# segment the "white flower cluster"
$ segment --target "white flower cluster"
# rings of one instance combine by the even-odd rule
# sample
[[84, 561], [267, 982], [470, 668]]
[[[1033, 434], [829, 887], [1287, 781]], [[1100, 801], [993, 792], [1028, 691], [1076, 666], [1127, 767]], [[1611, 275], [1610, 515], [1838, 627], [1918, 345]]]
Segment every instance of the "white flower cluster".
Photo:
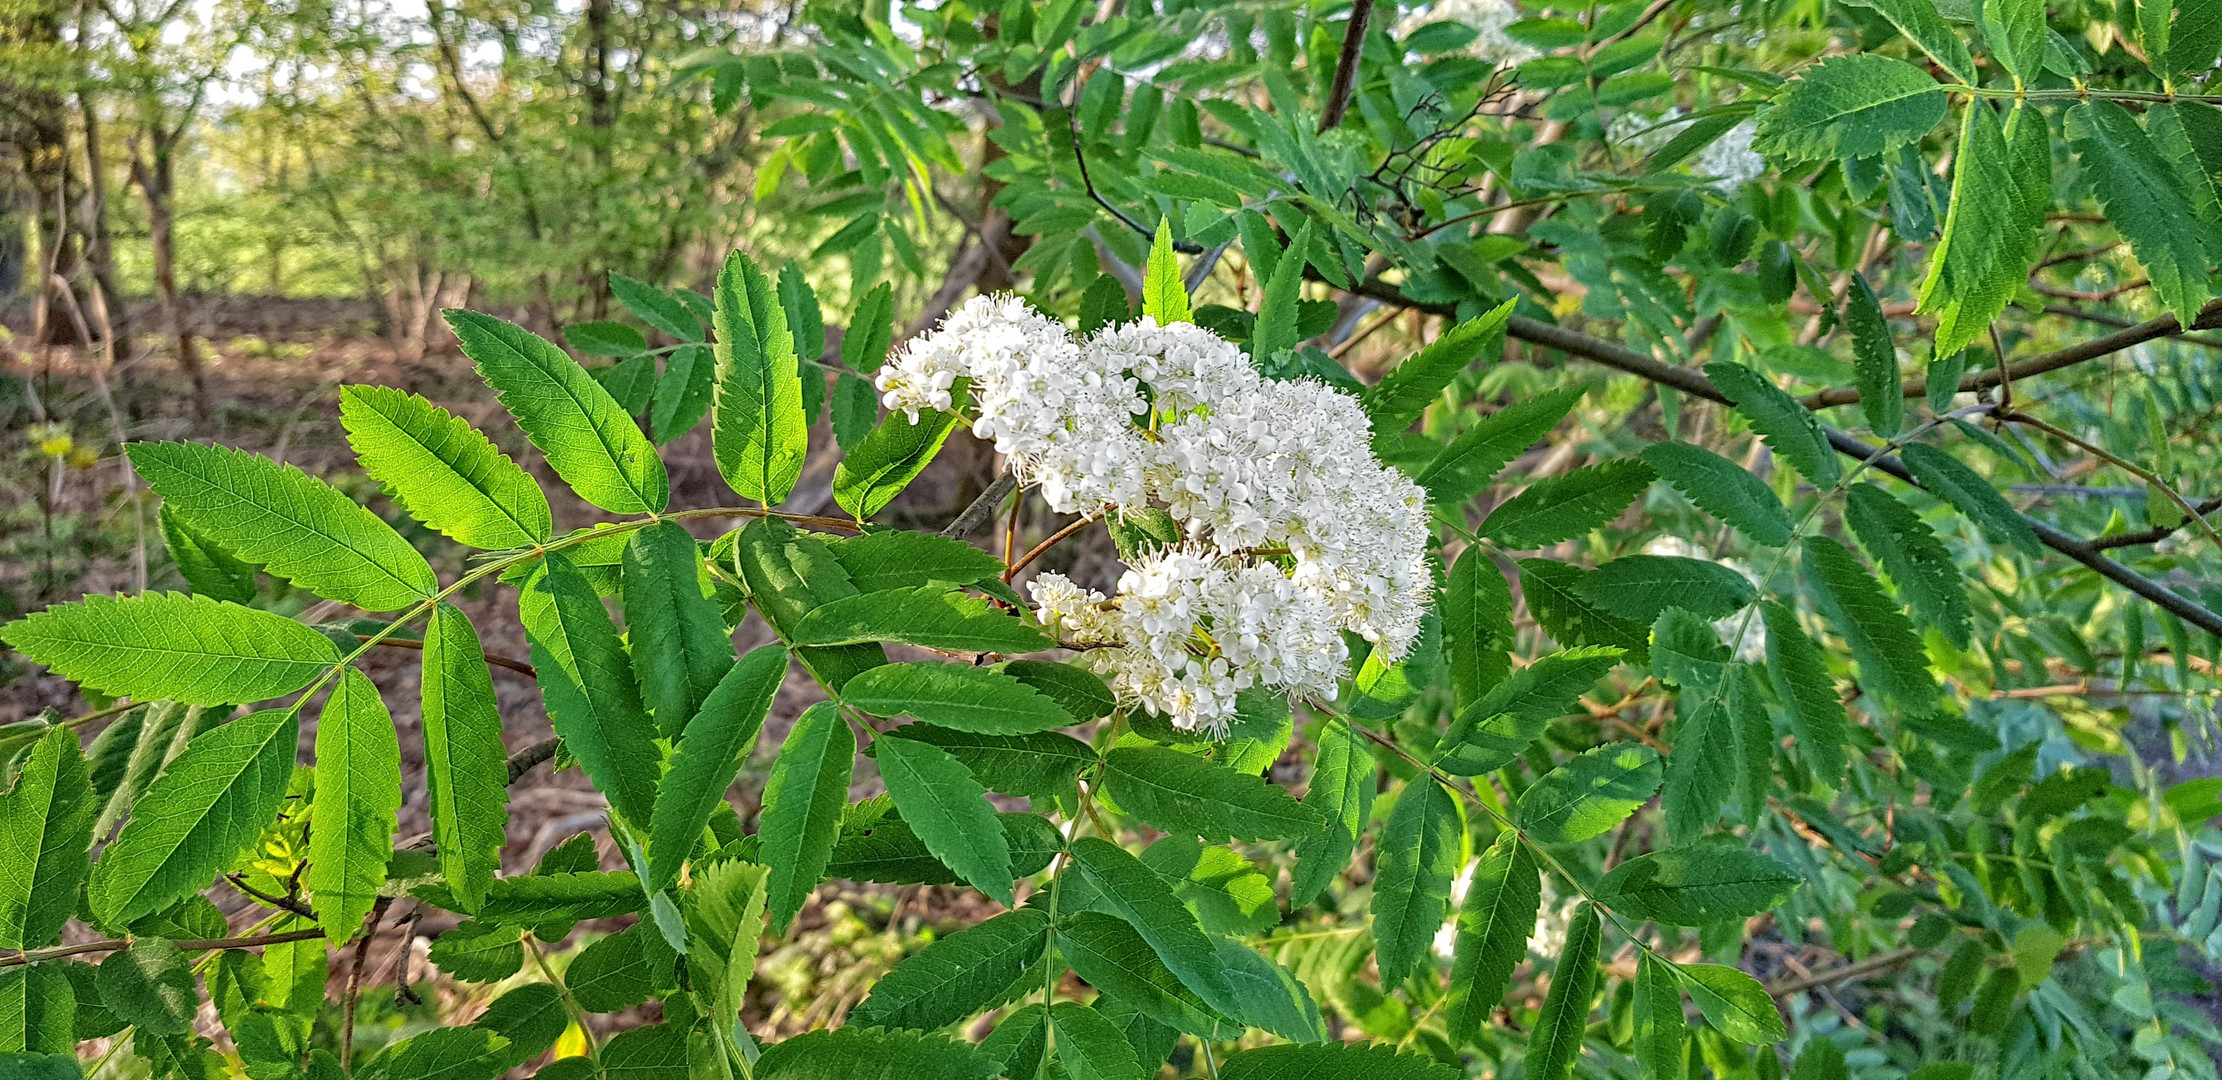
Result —
[[1690, 166], [1694, 175], [1714, 177], [1714, 186], [1725, 193], [1732, 193], [1744, 185], [1765, 175], [1768, 166], [1765, 158], [1753, 149], [1757, 128], [1753, 121], [1746, 120], [1733, 127], [1699, 153]]
[[1438, 21], [1456, 21], [1472, 27], [1478, 34], [1466, 49], [1468, 55], [1501, 67], [1515, 66], [1542, 55], [1537, 50], [1510, 37], [1505, 29], [1527, 17], [1511, 0], [1435, 0], [1437, 1], [1408, 15], [1399, 23], [1398, 32], [1400, 36], [1408, 35], [1419, 26]]
[[1115, 513], [1159, 505], [1186, 528], [1190, 540], [1141, 561], [1124, 575], [1113, 598], [1078, 588], [1058, 574], [1044, 574], [1031, 585], [1042, 619], [1075, 644], [1104, 645], [1087, 655], [1122, 697], [1166, 715], [1180, 728], [1224, 731], [1239, 691], [1256, 685], [1329, 697], [1349, 660], [1339, 632], [1355, 631], [1395, 658], [1409, 649], [1433, 585], [1424, 559], [1428, 537], [1422, 489], [1372, 456], [1368, 421], [1356, 400], [1315, 381], [1267, 381], [1234, 345], [1193, 324], [1158, 325], [1151, 319], [1104, 329], [1084, 341], [1014, 298], [975, 298], [884, 366], [876, 381], [887, 407], [908, 413], [952, 407], [962, 379], [976, 409], [973, 433], [993, 440], [1017, 476], [1060, 512]]

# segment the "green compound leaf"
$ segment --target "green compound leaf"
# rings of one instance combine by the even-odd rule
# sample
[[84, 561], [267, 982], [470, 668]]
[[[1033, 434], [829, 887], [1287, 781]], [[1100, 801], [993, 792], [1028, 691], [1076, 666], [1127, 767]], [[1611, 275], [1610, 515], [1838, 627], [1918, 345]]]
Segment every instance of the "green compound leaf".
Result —
[[1051, 643], [1036, 629], [1013, 616], [997, 611], [986, 601], [932, 586], [867, 593], [832, 600], [816, 607], [793, 628], [792, 641], [802, 645], [825, 646], [880, 642], [896, 642], [955, 652], [1024, 653], [1051, 648]]
[[1778, 698], [1786, 705], [1800, 760], [1815, 779], [1833, 788], [1839, 786], [1847, 766], [1847, 735], [1850, 723], [1821, 649], [1805, 633], [1792, 609], [1771, 601], [1761, 606], [1767, 634], [1767, 669]]
[[1140, 854], [1141, 861], [1171, 884], [1175, 893], [1196, 913], [1199, 922], [1208, 933], [1238, 937], [1265, 931], [1282, 921], [1271, 879], [1247, 858], [1229, 847], [1203, 845], [1188, 836], [1170, 835], [1156, 840]]
[[1118, 702], [1100, 676], [1072, 663], [1022, 659], [1002, 662], [990, 668], [1012, 677], [1053, 701], [1077, 722], [1110, 716]]
[[850, 449], [836, 469], [832, 487], [835, 503], [861, 521], [879, 513], [931, 463], [958, 422], [954, 412], [922, 413], [914, 423], [902, 412], [891, 412], [870, 430], [859, 444]]
[[908, 715], [948, 729], [993, 735], [1026, 735], [1074, 724], [1077, 719], [1028, 684], [1004, 672], [955, 663], [909, 663], [884, 665], [859, 673], [842, 688], [843, 701], [877, 717]]
[[643, 704], [652, 711], [659, 733], [674, 739], [734, 664], [734, 645], [717, 607], [704, 592], [701, 584], [702, 560], [693, 537], [679, 524], [667, 521], [634, 532], [622, 556], [622, 590], [630, 656], [639, 680]]
[[1581, 579], [1575, 590], [1597, 607], [1619, 617], [1651, 624], [1669, 607], [1679, 608], [1705, 619], [1720, 619], [1739, 611], [1753, 600], [1757, 592], [1748, 579], [1732, 568], [1710, 561], [1683, 557], [1634, 554], [1607, 561]]
[[1736, 753], [1734, 720], [1722, 700], [1720, 682], [1708, 681], [1695, 688], [1686, 688], [1677, 703], [1679, 715], [1671, 730], [1672, 750], [1666, 762], [1661, 802], [1669, 835], [1680, 841], [1693, 840], [1718, 821], [1720, 805], [1733, 793], [1736, 775]]
[[1481, 419], [1444, 447], [1414, 479], [1426, 490], [1432, 503], [1460, 504], [1485, 488], [1504, 466], [1551, 432], [1587, 391], [1585, 384], [1561, 388], [1515, 402]]
[[1448, 575], [1437, 607], [1441, 617], [1444, 655], [1453, 689], [1460, 703], [1472, 703], [1510, 674], [1509, 651], [1513, 644], [1512, 598], [1508, 582], [1490, 554], [1479, 545], [1472, 545], [1462, 552]]
[[1861, 405], [1872, 431], [1887, 439], [1897, 435], [1903, 413], [1903, 384], [1891, 331], [1875, 293], [1863, 275], [1854, 273], [1847, 293], [1843, 318], [1852, 335], [1855, 383], [1861, 394]]
[[530, 440], [544, 452], [549, 465], [583, 500], [618, 515], [662, 512], [669, 496], [668, 476], [651, 443], [609, 391], [556, 346], [514, 324], [483, 314], [452, 310], [445, 314], [461, 347]]
[[1058, 1002], [1050, 1010], [1051, 1025], [1054, 1029], [1057, 1060], [1074, 1080], [1146, 1080], [1143, 1067], [1124, 1032], [1100, 1011], [1074, 1002]]
[[1639, 459], [1621, 459], [1579, 469], [1567, 474], [1538, 480], [1519, 495], [1497, 507], [1482, 524], [1479, 534], [1510, 550], [1532, 550], [1585, 535], [1617, 518], [1656, 477], [1650, 466]]
[[388, 1052], [383, 1072], [394, 1080], [492, 1080], [506, 1071], [511, 1055], [507, 1038], [489, 1029], [471, 1026], [452, 1028], [437, 1028], [412, 1037], [394, 1045]]
[[617, 933], [597, 939], [574, 956], [564, 972], [564, 982], [583, 1011], [605, 1013], [631, 1008], [654, 996], [676, 989], [678, 956], [652, 923], [644, 921]]
[[1550, 981], [1548, 995], [1529, 1040], [1525, 1057], [1526, 1075], [1537, 1080], [1564, 1080], [1570, 1074], [1579, 1050], [1599, 978], [1598, 965], [1602, 935], [1597, 904], [1584, 904], [1570, 922], [1565, 943]]
[[1171, 235], [1169, 219], [1160, 219], [1147, 260], [1143, 292], [1143, 316], [1155, 319], [1161, 325], [1193, 321], [1190, 297], [1182, 278]]
[[1962, 83], [1971, 86], [1982, 85], [1960, 33], [1946, 21], [1931, 0], [1872, 0], [1869, 6], [1894, 26], [1942, 68]]
[[1748, 471], [1713, 452], [1685, 443], [1657, 443], [1645, 448], [1641, 456], [1669, 484], [1708, 514], [1736, 529], [1752, 541], [1776, 548], [1788, 545], [1794, 527], [1790, 515], [1772, 489]]
[[303, 688], [341, 658], [331, 641], [307, 626], [268, 612], [179, 593], [150, 593], [124, 599], [90, 594], [82, 603], [58, 604], [6, 626], [0, 637], [12, 648], [82, 686], [113, 696], [173, 700], [195, 705], [219, 705], [268, 700]]
[[1544, 558], [1519, 559], [1522, 591], [1532, 615], [1547, 633], [1564, 645], [1620, 649], [1624, 662], [1641, 666], [1649, 663], [1649, 628], [1641, 623], [1610, 614], [1582, 597], [1577, 591], [1590, 570]]
[[807, 451], [808, 432], [793, 336], [772, 284], [751, 259], [737, 251], [728, 256], [715, 287], [716, 387], [712, 408], [714, 457], [720, 474], [736, 493], [767, 506], [782, 502], [797, 483]]
[[[487, 896], [475, 918], [482, 923], [507, 926], [516, 925], [539, 927], [610, 918], [643, 910], [648, 902], [638, 877], [630, 872], [583, 871], [546, 873], [500, 878], [489, 884]], [[431, 905], [454, 910], [453, 895], [445, 884], [437, 883], [417, 887], [411, 893]]]
[[1260, 777], [1244, 774], [1200, 757], [1167, 747], [1119, 747], [1106, 755], [1103, 783], [1110, 798], [1123, 810], [1169, 832], [1199, 836], [1208, 841], [1298, 839], [1316, 834], [1326, 823], [1321, 814]]
[[126, 948], [113, 953], [99, 965], [97, 981], [103, 1005], [121, 1019], [150, 1035], [167, 1036], [190, 1034], [199, 1003], [191, 960], [169, 940], [142, 936]]
[[370, 678], [349, 666], [327, 700], [317, 724], [314, 825], [310, 831], [308, 886], [314, 896], [319, 923], [332, 943], [341, 945], [353, 937], [386, 881], [401, 800], [399, 738], [391, 716]]
[[1056, 946], [1075, 972], [1092, 986], [1159, 1023], [1199, 1037], [1230, 1037], [1233, 1028], [1168, 969], [1151, 945], [1125, 920], [1102, 912], [1084, 911], [1060, 918], [1055, 934]]
[[851, 1027], [807, 1033], [766, 1048], [754, 1067], [755, 1080], [907, 1080], [930, 1077], [936, 1080], [991, 1080], [1001, 1074], [1000, 1065], [971, 1045], [928, 1034]]
[[655, 745], [656, 731], [640, 703], [632, 666], [599, 596], [563, 555], [551, 552], [522, 584], [518, 607], [552, 726], [566, 748], [620, 814], [635, 824], [648, 822], [661, 769], [661, 753]]
[[322, 596], [370, 611], [396, 611], [431, 595], [439, 586], [424, 558], [381, 519], [349, 497], [294, 467], [227, 447], [157, 442], [131, 444], [125, 448], [136, 470], [185, 524], [239, 558]]
[[1723, 919], [1752, 916], [1778, 906], [1803, 883], [1801, 878], [1785, 865], [1761, 853], [1733, 845], [1712, 843], [1666, 849], [1629, 860], [1610, 871], [1598, 885], [1597, 899], [1622, 915], [1680, 926], [1702, 926]]
[[737, 1017], [754, 973], [764, 927], [766, 867], [733, 859], [710, 863], [693, 876], [681, 902], [688, 943], [687, 962], [694, 992], [705, 995], [715, 1016]]
[[715, 393], [715, 366], [713, 350], [708, 346], [690, 345], [678, 348], [669, 354], [655, 388], [650, 413], [650, 437], [659, 446], [668, 444], [691, 431], [708, 412]]
[[1903, 462], [1922, 486], [1972, 520], [1992, 543], [2010, 545], [2032, 558], [2041, 557], [2044, 549], [2027, 522], [1988, 481], [1948, 452], [1925, 444], [1912, 444], [1903, 448], [1901, 455]]
[[1232, 986], [1212, 944], [1203, 931], [1194, 913], [1179, 899], [1165, 879], [1118, 845], [1094, 836], [1075, 840], [1071, 849], [1075, 864], [1112, 911], [1135, 929], [1181, 982], [1220, 1012], [1234, 1013]]
[[1886, 700], [1906, 709], [1923, 710], [1934, 703], [1940, 691], [1927, 666], [1926, 654], [1911, 623], [1844, 545], [1828, 537], [1810, 537], [1805, 541], [1803, 562], [1817, 607], [1837, 633], [1843, 636], [1860, 668], [1861, 682]]
[[1544, 843], [1564, 843], [1589, 839], [1611, 830], [1636, 810], [1659, 788], [1664, 772], [1657, 752], [1639, 743], [1626, 742], [1598, 747], [1582, 754], [1540, 778], [1522, 794], [1514, 814], [1515, 823], [1534, 840]]
[[1457, 872], [1465, 823], [1458, 804], [1444, 785], [1424, 777], [1409, 784], [1392, 809], [1376, 849], [1376, 875], [1371, 908], [1378, 945], [1377, 960], [1384, 986], [1398, 983], [1412, 973], [1427, 954], [1433, 938], [1445, 921], [1452, 877]]
[[[1996, 112], [1979, 100], [1967, 107], [1953, 167], [1953, 182], [1943, 237], [1932, 255], [1918, 299], [1917, 312], [1940, 316], [1933, 348], [1938, 355], [1951, 355], [1979, 338], [2011, 299], [2028, 269], [2016, 231], [2021, 199], [2017, 164]], [[2019, 225], [2019, 232], [2025, 237], [2030, 227]], [[2049, 137], [2045, 160], [2049, 169]]]
[[1634, 1055], [1640, 1064], [1644, 1080], [1678, 1080], [1686, 1074], [1683, 1066], [1688, 1027], [1682, 1008], [1678, 972], [1671, 962], [1647, 952], [1640, 957], [1634, 989]]
[[1323, 815], [1327, 828], [1297, 842], [1294, 852], [1298, 862], [1291, 875], [1290, 906], [1296, 909], [1312, 902], [1346, 866], [1370, 818], [1376, 787], [1377, 765], [1364, 741], [1346, 721], [1324, 724], [1316, 737], [1317, 749], [1303, 804]]
[[986, 735], [917, 723], [894, 730], [889, 736], [914, 739], [935, 745], [958, 759], [991, 791], [1014, 796], [1047, 799], [1072, 791], [1077, 773], [1099, 760], [1096, 752], [1085, 743], [1060, 733], [1046, 732], [1022, 735]]
[[1855, 483], [1847, 493], [1845, 519], [1868, 554], [1883, 567], [1898, 591], [1921, 621], [1935, 628], [1956, 648], [1965, 649], [1970, 645], [1972, 614], [1956, 560], [1925, 522], [1911, 509], [1875, 484]]
[[612, 295], [631, 312], [655, 329], [683, 341], [700, 342], [703, 338], [700, 322], [685, 305], [667, 293], [645, 282], [614, 272], [608, 278]]
[[1770, 449], [1820, 488], [1833, 488], [1841, 474], [1832, 449], [1811, 412], [1796, 399], [1746, 366], [1727, 362], [1717, 362], [1706, 366], [1706, 373]]
[[140, 798], [121, 834], [101, 854], [88, 884], [87, 901], [96, 919], [106, 927], [122, 927], [207, 887], [215, 876], [253, 843], [283, 803], [297, 751], [298, 725], [292, 710], [266, 710], [252, 713], [193, 738]]
[[479, 638], [464, 613], [444, 603], [436, 608], [425, 630], [421, 688], [427, 798], [440, 868], [465, 913], [477, 910], [500, 867], [501, 851], [506, 842], [508, 781], [500, 715]]
[[1471, 776], [1491, 771], [1510, 763], [1540, 736], [1551, 721], [1580, 711], [1580, 698], [1624, 659], [1622, 650], [1612, 647], [1580, 647], [1545, 656], [1508, 676], [1479, 701], [1463, 710], [1441, 742], [1436, 766], [1451, 775]]
[[1835, 56], [1805, 69], [1761, 116], [1753, 148], [1768, 156], [1793, 161], [1871, 157], [1918, 140], [1946, 117], [1947, 103], [1944, 86], [1910, 63], [1875, 54]]
[[78, 889], [89, 873], [88, 851], [98, 808], [90, 783], [87, 765], [74, 730], [57, 726], [40, 738], [25, 758], [11, 788], [0, 799], [0, 949], [21, 950], [53, 944], [76, 907]]
[[2082, 101], [2068, 110], [2066, 133], [2080, 163], [2093, 172], [2093, 186], [2110, 222], [2117, 227], [2148, 274], [2154, 290], [2183, 326], [2192, 326], [2201, 307], [2214, 292], [2208, 269], [2214, 260], [2201, 239], [2200, 230], [2186, 226], [2196, 220], [2189, 187], [2130, 112], [2111, 101]]
[[1008, 906], [1013, 901], [1013, 872], [1011, 848], [984, 789], [958, 759], [930, 744], [904, 738], [875, 741], [875, 759], [893, 802], [920, 841], [937, 858], [983, 892]]
[[1462, 1075], [1458, 1069], [1418, 1054], [1399, 1053], [1385, 1044], [1280, 1044], [1242, 1051], [1229, 1057], [1219, 1070], [1219, 1080], [1455, 1080]]
[[862, 1026], [925, 1030], [939, 1029], [996, 1004], [1026, 970], [1040, 960], [1047, 945], [1050, 923], [1046, 914], [1031, 907], [999, 915], [940, 939], [898, 963], [872, 987], [869, 996], [852, 1011], [849, 1022]]
[[525, 547], [550, 539], [553, 522], [546, 498], [532, 478], [483, 434], [455, 415], [417, 395], [385, 386], [344, 386], [341, 391], [341, 419], [363, 469], [382, 484], [387, 494], [416, 520], [458, 542], [485, 550]]
[[1324, 1020], [1304, 984], [1282, 966], [1237, 941], [1213, 937], [1212, 942], [1219, 964], [1225, 971], [1235, 993], [1227, 1011], [1236, 1021], [1300, 1042], [1321, 1042], [1327, 1039]]
[[[1250, 344], [1251, 356], [1266, 361], [1295, 348], [1300, 339], [1301, 299], [1304, 259], [1281, 260], [1276, 253], [1252, 264], [1265, 285]], [[1097, 297], [1100, 324], [1127, 321], [1125, 290], [1114, 277]], [[1291, 241], [1291, 250], [1302, 252], [1310, 245], [1311, 221], [1306, 218]], [[1400, 430], [1417, 417], [1417, 411], [1393, 428], [1374, 416], [1374, 431]], [[1085, 325], [1094, 313], [1083, 310], [1083, 334], [1090, 329]], [[1261, 246], [1275, 242], [1261, 237]]]
[[935, 585], [947, 588], [961, 588], [998, 578], [1004, 566], [999, 559], [963, 541], [928, 533], [889, 529], [828, 541], [828, 546], [860, 593]]
[[257, 590], [256, 567], [239, 559], [180, 520], [175, 511], [166, 504], [158, 509], [158, 519], [172, 560], [195, 594], [218, 600], [245, 604], [252, 602]]
[[1713, 964], [1684, 964], [1676, 966], [1682, 984], [1712, 1027], [1736, 1041], [1748, 1044], [1765, 1045], [1783, 1041], [1788, 1036], [1785, 1023], [1771, 996], [1757, 979], [1736, 968]]
[[520, 927], [466, 921], [437, 936], [429, 949], [429, 960], [443, 973], [460, 981], [488, 983], [506, 979], [521, 970], [524, 958]]
[[856, 750], [855, 736], [833, 703], [823, 701], [802, 713], [783, 744], [765, 788], [760, 828], [765, 864], [772, 869], [767, 886], [767, 904], [775, 930], [783, 930], [819, 883], [833, 851], [850, 782]]
[[[1478, 357], [1487, 354], [1493, 346], [1501, 348], [1505, 327], [1515, 305], [1509, 300], [1481, 316], [1460, 323], [1445, 330], [1436, 340], [1397, 366], [1364, 394], [1363, 401], [1373, 432], [1400, 432], [1410, 427], [1453, 380]], [[1300, 270], [1301, 262], [1291, 263]]]
[[675, 882], [683, 864], [752, 751], [759, 731], [787, 672], [788, 656], [776, 643], [751, 651], [732, 667], [704, 701], [673, 756], [671, 766], [659, 784], [649, 834], [649, 889], [660, 892]]
[[1534, 932], [1541, 901], [1540, 864], [1514, 831], [1505, 830], [1478, 861], [1458, 914], [1451, 985], [1444, 1012], [1452, 1043], [1461, 1045], [1479, 1036], [1492, 1010], [1502, 1004], [1515, 968], [1526, 957], [1526, 943]]
[[[901, 817], [889, 815], [865, 824], [845, 825], [827, 869], [827, 876], [891, 884], [952, 884], [966, 880], [931, 853]], [[996, 816], [1011, 854], [1013, 878], [1040, 872], [1064, 847], [1064, 837], [1050, 821], [1033, 813], [999, 812]]]

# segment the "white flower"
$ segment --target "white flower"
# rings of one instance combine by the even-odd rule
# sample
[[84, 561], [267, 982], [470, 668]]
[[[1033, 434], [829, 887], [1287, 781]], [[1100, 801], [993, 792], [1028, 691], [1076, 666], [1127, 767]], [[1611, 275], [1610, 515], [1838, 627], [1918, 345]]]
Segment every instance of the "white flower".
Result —
[[1225, 732], [1237, 693], [1255, 686], [1332, 698], [1350, 659], [1341, 632], [1356, 632], [1395, 659], [1410, 649], [1433, 586], [1424, 556], [1430, 539], [1422, 489], [1372, 456], [1368, 420], [1356, 399], [1315, 381], [1267, 381], [1234, 345], [1193, 324], [1158, 325], [1152, 318], [1106, 328], [1083, 342], [1013, 298], [969, 300], [936, 331], [911, 343], [877, 378], [887, 407], [908, 412], [952, 408], [960, 379], [972, 395], [975, 434], [993, 440], [1017, 476], [1061, 512], [1107, 512], [1159, 505], [1186, 528], [1188, 541], [1142, 559], [1125, 573], [1111, 598], [1047, 573], [1030, 584], [1042, 622], [1071, 644], [1093, 646], [1085, 658], [1124, 700], [1168, 716], [1177, 727]]
[[1460, 22], [1477, 30], [1477, 37], [1467, 47], [1466, 54], [1501, 67], [1514, 66], [1541, 55], [1538, 51], [1509, 37], [1505, 28], [1526, 17], [1510, 0], [1439, 0], [1408, 15], [1398, 25], [1399, 36], [1407, 35], [1423, 24], [1441, 21]]
[[1733, 192], [1745, 184], [1763, 176], [1767, 170], [1766, 159], [1752, 149], [1757, 130], [1754, 121], [1746, 120], [1734, 126], [1700, 152], [1691, 165], [1694, 175], [1715, 177], [1714, 186], [1724, 192]]

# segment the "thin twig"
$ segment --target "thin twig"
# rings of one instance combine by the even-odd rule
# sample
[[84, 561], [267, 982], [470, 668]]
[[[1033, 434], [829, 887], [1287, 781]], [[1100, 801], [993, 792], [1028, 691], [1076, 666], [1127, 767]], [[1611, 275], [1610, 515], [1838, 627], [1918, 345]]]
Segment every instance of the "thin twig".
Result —
[[1375, 0], [1353, 0], [1337, 64], [1331, 82], [1328, 98], [1319, 120], [1317, 130], [1322, 134], [1339, 126], [1345, 116], [1355, 89], [1357, 72], [1362, 58], [1364, 41]]
[[953, 520], [939, 533], [944, 537], [960, 539], [968, 536], [992, 516], [997, 506], [1017, 488], [1016, 476], [1005, 473], [1000, 475]]
[[1875, 955], [1865, 960], [1804, 976], [1780, 981], [1767, 988], [1770, 995], [1779, 998], [1895, 967], [1923, 954], [1923, 949], [1904, 948]]
[[[485, 662], [490, 666], [502, 668], [519, 673], [529, 678], [536, 678], [536, 669], [527, 662], [498, 654], [487, 653], [484, 657]], [[388, 637], [379, 641], [379, 646], [419, 651], [423, 650], [424, 644], [421, 640]], [[357, 634], [357, 640], [371, 640], [372, 635]]]
[[1002, 576], [1003, 582], [1008, 583], [1022, 570], [1057, 544], [1068, 538], [1096, 520], [1099, 514], [1090, 512], [1065, 526], [1025, 553], [1006, 569]]
[[[210, 939], [181, 939], [170, 942], [181, 951], [190, 952], [253, 947], [310, 940], [325, 937], [321, 928], [277, 933]], [[130, 946], [132, 939], [125, 938], [85, 942], [24, 951], [14, 951], [0, 956], [0, 968], [30, 964], [87, 953], [119, 951]]]

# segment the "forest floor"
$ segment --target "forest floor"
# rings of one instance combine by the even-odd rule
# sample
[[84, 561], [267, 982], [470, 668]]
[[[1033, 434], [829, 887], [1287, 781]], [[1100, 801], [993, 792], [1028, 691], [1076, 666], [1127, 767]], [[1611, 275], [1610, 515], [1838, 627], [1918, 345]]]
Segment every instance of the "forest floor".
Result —
[[[553, 505], [558, 533], [607, 517], [572, 496], [504, 415], [490, 391], [452, 347], [405, 360], [373, 332], [369, 308], [336, 302], [227, 303], [203, 308], [200, 337], [213, 411], [202, 423], [192, 418], [190, 386], [161, 342], [145, 336], [130, 370], [106, 370], [98, 350], [24, 347], [20, 319], [0, 341], [0, 620], [85, 594], [184, 589], [185, 584], [167, 558], [151, 504], [118, 449], [121, 440], [186, 439], [219, 443], [272, 457], [322, 477], [371, 507], [423, 548], [444, 580], [463, 572], [465, 551], [401, 515], [356, 466], [338, 418], [338, 388], [351, 382], [396, 386], [421, 394], [479, 427], [539, 479]], [[766, 1037], [802, 1029], [852, 1005], [873, 978], [934, 931], [977, 922], [987, 902], [969, 889], [829, 884], [764, 962], [767, 989], [748, 1019]], [[553, 845], [581, 832], [595, 834], [605, 870], [624, 866], [603, 826], [604, 800], [577, 771], [540, 765], [512, 786], [504, 871], [526, 873]], [[401, 905], [364, 967], [366, 984], [415, 983], [432, 1005], [395, 1007], [400, 1023], [467, 1015], [490, 991], [436, 980], [423, 952], [454, 917], [432, 912], [419, 920]], [[417, 653], [397, 648], [373, 650], [360, 664], [383, 692], [401, 736], [405, 783], [399, 837], [404, 844], [430, 830], [422, 774]], [[992, 450], [961, 436], [882, 520], [934, 528], [955, 516], [992, 478]], [[0, 652], [0, 724], [41, 714], [72, 717], [91, 710], [70, 684]], [[715, 471], [705, 424], [665, 448], [675, 507], [726, 506], [736, 500]], [[797, 714], [822, 695], [800, 675], [788, 682], [767, 721], [756, 756], [731, 793], [743, 820], [753, 819], [770, 762]], [[529, 654], [512, 589], [490, 585], [455, 598], [480, 632], [487, 654], [525, 660]], [[511, 752], [547, 738], [552, 733], [532, 678], [497, 666], [491, 672]], [[813, 452], [788, 511], [831, 514], [832, 438], [823, 420], [812, 433]], [[1116, 557], [1098, 531], [1059, 550], [1048, 563], [1084, 577], [1110, 573]], [[273, 608], [323, 622], [359, 614], [296, 592], [277, 594]], [[37, 443], [65, 431], [81, 451], [76, 460], [42, 454]], [[1019, 523], [1019, 548], [1060, 525], [1045, 514]], [[743, 652], [773, 638], [753, 616], [734, 635]], [[599, 1031], [633, 1027], [648, 1017], [618, 1013], [594, 1018]], [[688, 523], [705, 540], [742, 521], [699, 518]], [[878, 793], [868, 761], [860, 769], [851, 798]], [[240, 919], [249, 918], [245, 897], [225, 896], [218, 903]], [[582, 927], [567, 949], [620, 924]], [[978, 544], [1001, 544], [1002, 522], [973, 537]], [[313, 708], [305, 718], [304, 761], [313, 730]]]

